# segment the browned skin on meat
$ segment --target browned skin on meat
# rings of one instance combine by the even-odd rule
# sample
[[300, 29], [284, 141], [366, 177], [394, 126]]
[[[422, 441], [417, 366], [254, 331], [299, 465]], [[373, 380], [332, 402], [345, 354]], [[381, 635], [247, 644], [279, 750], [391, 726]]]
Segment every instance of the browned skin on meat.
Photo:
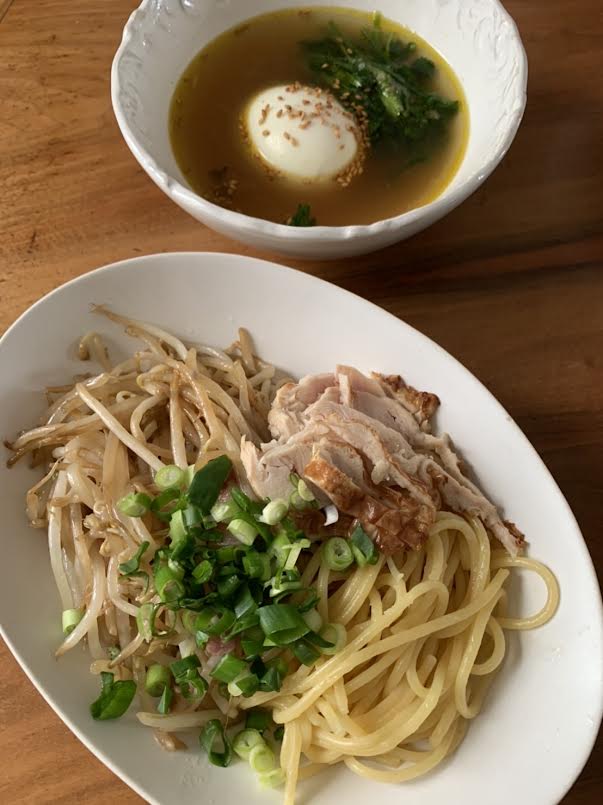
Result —
[[355, 526], [356, 519], [350, 515], [339, 513], [339, 518], [336, 522], [328, 526], [324, 525], [324, 516], [323, 512], [317, 509], [302, 511], [289, 513], [289, 515], [297, 527], [310, 539], [317, 538], [326, 538], [351, 534]]
[[377, 373], [372, 373], [372, 376], [379, 381], [397, 397], [402, 404], [415, 415], [420, 424], [424, 424], [429, 422], [435, 413], [440, 404], [440, 400], [435, 394], [428, 392], [420, 391], [405, 383], [401, 376], [397, 375], [384, 375]]
[[[426, 539], [430, 527], [434, 521], [434, 510], [420, 503], [407, 492], [388, 488], [385, 496], [391, 506], [387, 505], [355, 484], [347, 475], [322, 458], [315, 456], [304, 469], [304, 476], [327, 494], [339, 510], [357, 519], [385, 554], [390, 555], [399, 550], [401, 543], [413, 549], [418, 549]], [[385, 490], [380, 489], [379, 492], [383, 500]]]

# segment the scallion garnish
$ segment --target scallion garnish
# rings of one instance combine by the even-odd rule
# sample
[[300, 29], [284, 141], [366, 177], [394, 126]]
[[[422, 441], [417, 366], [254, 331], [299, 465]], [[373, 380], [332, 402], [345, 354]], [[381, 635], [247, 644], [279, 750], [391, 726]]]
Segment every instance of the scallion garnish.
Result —
[[160, 664], [152, 664], [147, 670], [145, 680], [145, 689], [148, 694], [154, 697], [160, 697], [163, 693], [165, 688], [169, 686], [172, 678], [172, 675], [169, 668]]
[[275, 768], [266, 772], [260, 773], [257, 777], [262, 788], [273, 788], [282, 785], [285, 780], [285, 774], [281, 768]]
[[259, 679], [255, 674], [247, 670], [242, 673], [235, 679], [228, 683], [228, 693], [232, 696], [239, 696], [250, 697], [259, 690]]
[[251, 752], [256, 746], [265, 746], [266, 743], [257, 727], [247, 727], [240, 732], [233, 738], [232, 747], [235, 753], [243, 760], [248, 760]]
[[[217, 719], [212, 719], [206, 724], [201, 733], [199, 740], [202, 747], [207, 753], [211, 764], [221, 767], [225, 767], [229, 766], [232, 758], [232, 746], [224, 730], [222, 723]], [[215, 748], [217, 744], [223, 748], [220, 750]]]
[[152, 502], [150, 497], [143, 493], [131, 493], [122, 497], [117, 503], [118, 510], [123, 514], [130, 517], [141, 517], [149, 511]]
[[206, 681], [199, 673], [198, 669], [200, 665], [200, 661], [194, 653], [170, 664], [170, 669], [183, 697], [187, 699], [198, 698], [203, 698], [208, 689], [208, 685]]
[[210, 461], [195, 474], [188, 490], [188, 499], [190, 503], [198, 507], [203, 514], [209, 514], [217, 500], [221, 490], [232, 469], [232, 461], [224, 455]]
[[248, 711], [246, 717], [245, 725], [247, 729], [251, 729], [259, 731], [261, 733], [267, 729], [272, 722], [270, 714], [265, 710], [259, 708], [255, 708]]
[[325, 626], [321, 633], [322, 638], [331, 645], [321, 647], [322, 654], [331, 655], [338, 653], [345, 647], [347, 640], [347, 633], [345, 628], [342, 624], [332, 623]]
[[127, 576], [139, 572], [141, 558], [149, 547], [149, 541], [144, 541], [133, 556], [125, 562], [119, 564], [118, 569], [121, 574]]
[[211, 579], [213, 572], [213, 564], [208, 560], [203, 560], [197, 565], [196, 565], [192, 571], [192, 576], [198, 584], [203, 584]]
[[310, 629], [295, 607], [287, 604], [274, 604], [260, 607], [258, 611], [260, 619], [260, 623], [265, 635], [277, 645], [287, 645], [304, 636]]
[[241, 675], [248, 667], [246, 663], [230, 653], [223, 656], [215, 667], [210, 673], [213, 678], [219, 681], [227, 683], [231, 682]]
[[158, 470], [155, 476], [155, 484], [161, 491], [169, 488], [179, 488], [184, 485], [186, 477], [185, 471], [174, 465], [167, 465]]
[[291, 644], [290, 648], [297, 659], [303, 664], [308, 666], [312, 666], [320, 656], [320, 652], [311, 645], [305, 640], [299, 640]]
[[169, 713], [173, 696], [173, 691], [171, 687], [167, 686], [164, 688], [159, 701], [157, 705], [157, 712], [160, 714], [165, 715]]
[[270, 502], [263, 508], [261, 516], [263, 522], [271, 526], [279, 523], [285, 516], [288, 510], [288, 506], [286, 502], [282, 500], [275, 500]]
[[348, 540], [341, 537], [332, 537], [322, 546], [322, 555], [325, 563], [328, 568], [333, 571], [343, 571], [347, 569], [353, 564], [354, 560], [353, 550]]
[[352, 551], [357, 563], [361, 567], [367, 564], [373, 565], [377, 563], [379, 554], [377, 549], [374, 543], [359, 524], [351, 535]]
[[128, 680], [114, 681], [114, 674], [102, 671], [101, 676], [102, 691], [98, 699], [90, 705], [90, 710], [92, 717], [96, 720], [107, 720], [119, 718], [126, 712], [132, 701], [136, 692], [136, 683], [132, 680]]
[[251, 769], [258, 774], [267, 772], [273, 769], [276, 765], [274, 752], [264, 740], [262, 744], [258, 744], [251, 749], [248, 759]]
[[84, 612], [82, 609], [70, 609], [64, 610], [62, 614], [62, 629], [64, 634], [66, 635], [70, 634], [77, 625], [82, 619]]
[[258, 535], [259, 529], [240, 517], [231, 521], [228, 525], [228, 531], [245, 545], [251, 546]]

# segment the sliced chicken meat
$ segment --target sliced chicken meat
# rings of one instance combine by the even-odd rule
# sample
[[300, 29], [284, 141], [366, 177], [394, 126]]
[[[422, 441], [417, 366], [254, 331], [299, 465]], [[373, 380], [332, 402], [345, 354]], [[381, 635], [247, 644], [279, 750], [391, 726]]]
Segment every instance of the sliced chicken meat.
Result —
[[307, 481], [321, 504], [332, 502], [342, 512], [357, 519], [385, 553], [392, 553], [403, 547], [419, 548], [423, 543], [440, 507], [480, 518], [513, 556], [523, 544], [523, 537], [514, 525], [503, 521], [496, 508], [467, 476], [447, 434], [436, 436], [431, 433], [430, 420], [440, 402], [435, 395], [413, 389], [398, 377], [375, 375], [368, 377], [351, 367], [337, 366], [335, 373], [306, 377], [297, 384], [288, 383], [278, 391], [269, 415], [269, 427], [274, 440], [258, 449], [243, 437], [242, 460], [253, 489], [260, 497], [287, 498], [291, 491], [290, 474], [293, 470]]

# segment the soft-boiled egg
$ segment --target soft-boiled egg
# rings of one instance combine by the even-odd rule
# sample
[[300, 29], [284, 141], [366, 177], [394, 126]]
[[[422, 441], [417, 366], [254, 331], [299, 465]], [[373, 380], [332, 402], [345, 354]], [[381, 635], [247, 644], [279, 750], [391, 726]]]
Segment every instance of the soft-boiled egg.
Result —
[[361, 170], [364, 150], [362, 134], [354, 117], [328, 92], [317, 87], [296, 84], [270, 87], [256, 94], [247, 105], [242, 120], [243, 133], [255, 153], [270, 170], [293, 179], [309, 182], [321, 182], [332, 178], [345, 185]]

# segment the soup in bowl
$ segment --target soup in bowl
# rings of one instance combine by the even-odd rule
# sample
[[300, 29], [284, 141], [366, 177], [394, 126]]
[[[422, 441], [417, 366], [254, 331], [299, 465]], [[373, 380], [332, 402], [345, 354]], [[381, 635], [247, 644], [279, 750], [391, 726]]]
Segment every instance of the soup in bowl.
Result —
[[495, 0], [474, 4], [428, 0], [404, 3], [382, 2], [377, 14], [367, 2], [351, 2], [344, 7], [280, 2], [145, 1], [127, 24], [112, 70], [113, 107], [126, 141], [143, 168], [176, 203], [210, 227], [249, 244], [302, 257], [337, 257], [367, 252], [403, 239], [426, 227], [462, 202], [499, 163], [514, 137], [525, 106], [526, 57], [514, 24]]

